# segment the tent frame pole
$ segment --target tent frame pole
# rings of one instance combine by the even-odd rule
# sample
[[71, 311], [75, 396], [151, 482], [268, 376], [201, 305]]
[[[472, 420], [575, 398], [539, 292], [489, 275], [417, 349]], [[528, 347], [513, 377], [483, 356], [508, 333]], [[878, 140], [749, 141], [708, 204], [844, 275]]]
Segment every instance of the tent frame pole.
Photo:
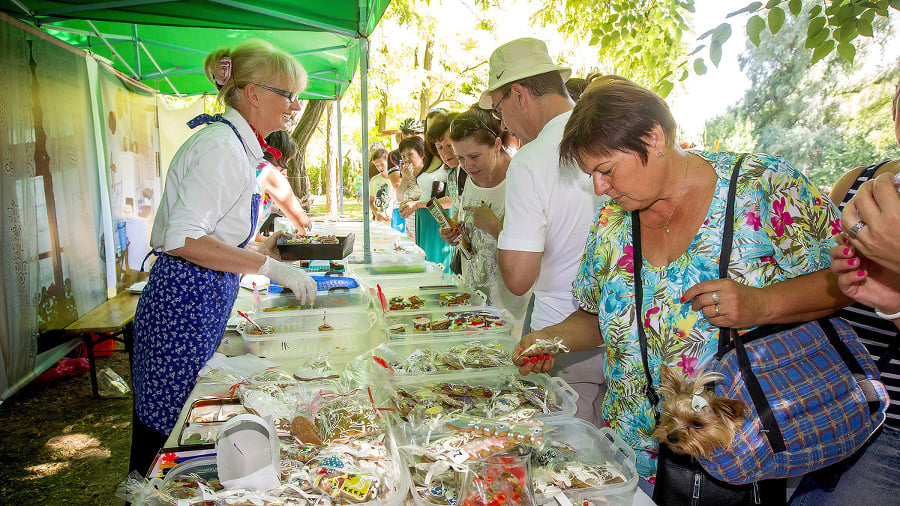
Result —
[[[368, 135], [368, 85], [367, 81], [368, 65], [368, 55], [369, 49], [367, 37], [360, 37], [360, 92], [361, 114], [361, 169], [361, 176], [367, 175], [363, 170], [368, 168], [368, 146], [369, 142]], [[364, 253], [363, 262], [367, 264], [371, 263], [371, 252], [369, 202], [369, 185], [363, 176], [362, 191], [362, 215], [364, 238]]]

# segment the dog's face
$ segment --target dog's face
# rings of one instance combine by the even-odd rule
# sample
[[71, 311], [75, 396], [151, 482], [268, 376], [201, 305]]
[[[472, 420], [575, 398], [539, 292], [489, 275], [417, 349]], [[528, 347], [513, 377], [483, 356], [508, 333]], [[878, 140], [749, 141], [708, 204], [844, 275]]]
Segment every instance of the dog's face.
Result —
[[703, 385], [720, 378], [714, 373], [700, 373], [692, 380], [682, 377], [663, 365], [661, 372], [661, 382], [660, 391], [665, 399], [662, 408], [660, 420], [652, 436], [660, 442], [668, 445], [673, 452], [701, 458], [710, 455], [713, 450], [722, 447], [727, 449], [731, 447], [732, 441], [744, 418], [744, 403], [738, 400], [723, 398], [705, 389]]

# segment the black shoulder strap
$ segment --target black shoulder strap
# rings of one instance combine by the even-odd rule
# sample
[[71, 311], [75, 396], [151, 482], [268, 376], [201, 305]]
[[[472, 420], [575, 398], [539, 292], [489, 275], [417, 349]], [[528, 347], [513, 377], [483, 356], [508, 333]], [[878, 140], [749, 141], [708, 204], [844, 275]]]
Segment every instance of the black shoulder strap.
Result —
[[[632, 239], [633, 255], [634, 277], [634, 285], [636, 308], [636, 316], [642, 363], [644, 370], [646, 381], [645, 393], [652, 406], [656, 408], [659, 402], [659, 397], [653, 384], [653, 378], [650, 372], [648, 362], [648, 341], [642, 323], [642, 304], [643, 300], [642, 293], [643, 289], [641, 277], [641, 272], [643, 261], [641, 249], [641, 238], [639, 216], [639, 211], [631, 211], [632, 223]], [[658, 410], [655, 410], [656, 421], [658, 422], [659, 416]]]
[[[733, 244], [734, 220], [737, 183], [742, 165], [748, 154], [742, 154], [736, 162], [731, 175], [728, 197], [726, 204], [726, 210], [724, 220], [724, 228], [722, 238], [722, 244], [719, 261], [719, 278], [724, 279], [728, 278], [728, 270]], [[720, 358], [725, 354], [729, 341], [728, 337], [729, 335], [728, 329], [720, 329], [718, 347], [716, 358]]]

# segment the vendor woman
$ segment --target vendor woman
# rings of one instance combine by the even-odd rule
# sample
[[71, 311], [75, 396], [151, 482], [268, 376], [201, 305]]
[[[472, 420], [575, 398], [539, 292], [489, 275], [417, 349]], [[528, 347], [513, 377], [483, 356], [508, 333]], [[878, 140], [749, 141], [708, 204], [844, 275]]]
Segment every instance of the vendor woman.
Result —
[[270, 132], [286, 129], [301, 106], [297, 95], [306, 85], [306, 73], [294, 58], [263, 41], [246, 41], [232, 50], [222, 48], [206, 56], [205, 74], [219, 89], [218, 100], [226, 105], [222, 116], [201, 115], [188, 123], [192, 127], [210, 124], [190, 137], [174, 156], [167, 174], [165, 188], [151, 234], [151, 246], [157, 257], [136, 309], [132, 366], [135, 409], [130, 469], [145, 473], [170, 433], [203, 365], [212, 355], [220, 342], [237, 293], [241, 273], [259, 273], [291, 289], [301, 303], [311, 303], [315, 296], [316, 284], [308, 274], [279, 261], [275, 244], [276, 234], [263, 243], [252, 243], [257, 224], [260, 196], [256, 191], [255, 169], [266, 151], [275, 150], [262, 141]]

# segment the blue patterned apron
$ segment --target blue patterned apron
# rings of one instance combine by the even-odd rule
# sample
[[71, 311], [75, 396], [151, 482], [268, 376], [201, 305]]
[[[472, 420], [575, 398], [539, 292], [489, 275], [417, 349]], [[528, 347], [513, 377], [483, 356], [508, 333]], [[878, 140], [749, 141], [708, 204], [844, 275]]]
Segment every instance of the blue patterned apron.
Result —
[[[176, 423], [181, 410], [195, 384], [199, 371], [214, 353], [222, 337], [239, 289], [239, 274], [212, 270], [192, 263], [182, 258], [164, 253], [150, 251], [159, 257], [153, 265], [148, 282], [141, 295], [135, 312], [132, 376], [136, 414], [144, 424], [163, 434], [169, 434]], [[250, 203], [251, 225], [248, 236], [238, 247], [243, 248], [255, 234], [258, 217], [260, 194], [254, 193]], [[212, 116], [203, 114], [187, 123], [192, 128], [202, 124], [221, 122], [230, 126], [243, 144], [243, 140], [234, 125], [218, 115]]]

